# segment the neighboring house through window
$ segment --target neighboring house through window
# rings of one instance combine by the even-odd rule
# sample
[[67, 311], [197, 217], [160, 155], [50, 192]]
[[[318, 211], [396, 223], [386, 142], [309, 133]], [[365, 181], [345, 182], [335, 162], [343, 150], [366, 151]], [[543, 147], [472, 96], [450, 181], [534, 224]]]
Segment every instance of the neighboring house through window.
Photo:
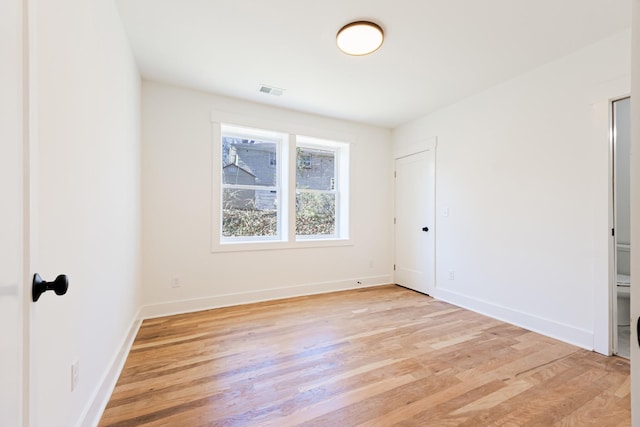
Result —
[[279, 204], [280, 184], [280, 175], [277, 168], [271, 167], [271, 159], [276, 158], [283, 142], [287, 139], [287, 135], [244, 128], [224, 126], [222, 137], [222, 224], [221, 236], [222, 240], [229, 239], [242, 240], [279, 239], [281, 235], [281, 208]]
[[337, 148], [306, 142], [303, 137], [299, 137], [297, 141], [296, 195], [296, 235], [300, 237], [319, 236], [336, 236], [337, 231], [336, 214], [336, 206], [339, 202], [339, 194], [335, 189]]

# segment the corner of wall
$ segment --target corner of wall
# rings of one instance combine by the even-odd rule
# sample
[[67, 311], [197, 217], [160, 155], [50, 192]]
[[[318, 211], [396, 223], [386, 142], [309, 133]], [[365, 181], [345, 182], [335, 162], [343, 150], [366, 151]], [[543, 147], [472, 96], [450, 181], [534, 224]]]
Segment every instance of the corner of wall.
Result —
[[104, 372], [100, 381], [89, 400], [89, 404], [85, 409], [76, 426], [77, 427], [92, 427], [97, 426], [107, 405], [125, 364], [130, 350], [133, 344], [142, 322], [141, 311], [141, 307], [132, 320], [127, 334], [111, 359], [108, 370]]

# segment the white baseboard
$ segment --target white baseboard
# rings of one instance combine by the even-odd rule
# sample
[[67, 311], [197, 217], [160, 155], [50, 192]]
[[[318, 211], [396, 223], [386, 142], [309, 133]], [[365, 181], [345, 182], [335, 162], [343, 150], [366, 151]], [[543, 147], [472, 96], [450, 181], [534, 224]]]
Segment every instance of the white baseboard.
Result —
[[88, 405], [76, 425], [76, 427], [94, 427], [98, 425], [104, 411], [122, 371], [132, 345], [142, 322], [139, 309], [131, 324], [128, 332], [117, 352], [111, 360], [110, 367], [105, 373], [101, 379], [91, 398]]
[[437, 289], [430, 295], [436, 298], [455, 305], [526, 329], [556, 339], [566, 342], [591, 351], [594, 351], [594, 332], [585, 330], [543, 318], [502, 306], [486, 301], [460, 294], [452, 291], [440, 289]]
[[306, 284], [291, 287], [275, 288], [249, 292], [237, 293], [154, 304], [143, 306], [141, 310], [141, 315], [143, 319], [179, 314], [223, 307], [302, 296], [354, 289], [383, 285], [393, 283], [391, 276], [373, 276], [358, 279]]

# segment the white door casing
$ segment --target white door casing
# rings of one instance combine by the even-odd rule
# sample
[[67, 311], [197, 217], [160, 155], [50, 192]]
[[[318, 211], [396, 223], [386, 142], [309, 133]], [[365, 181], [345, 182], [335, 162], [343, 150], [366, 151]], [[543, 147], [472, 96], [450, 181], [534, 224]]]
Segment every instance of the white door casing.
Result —
[[395, 164], [395, 268], [395, 282], [400, 285], [427, 294], [433, 291], [435, 279], [435, 157], [434, 148], [417, 153], [409, 155], [396, 159]]
[[630, 253], [631, 279], [631, 391], [632, 425], [636, 427], [640, 427], [640, 337], [638, 337], [640, 317], [640, 250], [638, 250], [640, 242], [640, 104], [633, 101], [640, 99], [640, 0], [633, 0], [632, 7], [632, 38], [631, 79], [631, 154], [630, 159], [631, 181], [631, 239], [632, 245]]

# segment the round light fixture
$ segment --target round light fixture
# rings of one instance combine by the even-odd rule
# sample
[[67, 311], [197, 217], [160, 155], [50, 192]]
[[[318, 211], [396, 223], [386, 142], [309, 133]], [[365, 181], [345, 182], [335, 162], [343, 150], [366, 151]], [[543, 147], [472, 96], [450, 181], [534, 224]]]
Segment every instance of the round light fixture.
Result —
[[337, 34], [337, 44], [340, 50], [349, 55], [360, 56], [369, 54], [379, 49], [383, 42], [384, 38], [384, 34], [382, 28], [378, 25], [372, 22], [366, 21], [356, 21], [348, 24], [341, 28]]

